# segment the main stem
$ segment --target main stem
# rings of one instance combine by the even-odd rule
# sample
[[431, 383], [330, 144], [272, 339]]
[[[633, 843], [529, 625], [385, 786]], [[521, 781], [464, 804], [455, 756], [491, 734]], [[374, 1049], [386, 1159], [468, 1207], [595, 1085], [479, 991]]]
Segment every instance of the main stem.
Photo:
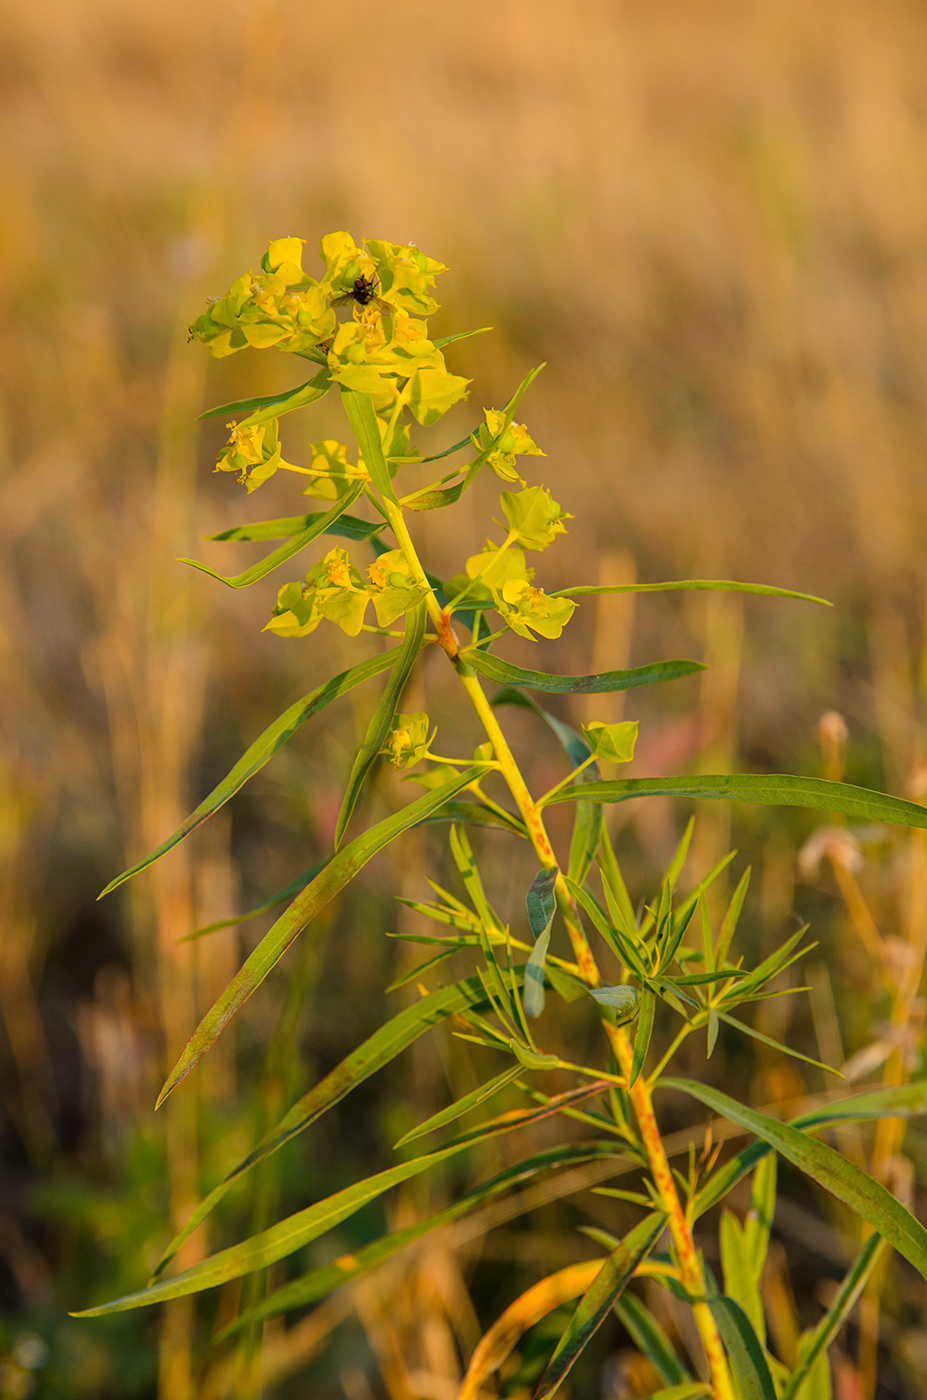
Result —
[[[692, 1297], [693, 1314], [704, 1348], [716, 1400], [736, 1400], [723, 1345], [705, 1298], [704, 1277], [692, 1233], [681, 1204], [654, 1113], [650, 1090], [644, 1076], [640, 1074], [629, 1090], [655, 1187], [667, 1216], [683, 1284]], [[398, 505], [384, 501], [388, 519], [409, 567], [426, 591], [426, 606], [438, 636], [485, 731], [542, 866], [546, 870], [559, 866], [540, 811], [533, 798], [475, 672], [460, 655], [459, 643], [431, 588]], [[558, 867], [556, 895], [581, 974], [589, 987], [600, 985], [601, 978], [565, 880]], [[624, 1030], [604, 1020], [604, 1028], [624, 1074], [630, 1079], [633, 1051]]]

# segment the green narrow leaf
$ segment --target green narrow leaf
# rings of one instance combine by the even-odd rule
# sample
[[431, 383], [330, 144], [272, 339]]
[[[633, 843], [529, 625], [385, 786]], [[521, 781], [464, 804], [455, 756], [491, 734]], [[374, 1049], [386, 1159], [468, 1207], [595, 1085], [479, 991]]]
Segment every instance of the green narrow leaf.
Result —
[[728, 591], [790, 598], [817, 603], [829, 607], [833, 605], [827, 600], [813, 595], [768, 585], [743, 583], [725, 580], [684, 580], [644, 584], [602, 585], [585, 585], [558, 590], [550, 596], [556, 597], [565, 596], [574, 597], [607, 593], [677, 591]]
[[776, 1400], [776, 1393], [763, 1349], [747, 1316], [735, 1300], [724, 1295], [717, 1295], [706, 1299], [728, 1353], [737, 1382], [741, 1400]]
[[555, 885], [559, 872], [557, 866], [550, 869], [541, 870], [535, 877], [526, 896], [526, 907], [530, 929], [536, 940], [550, 927], [556, 911]]
[[378, 422], [371, 398], [366, 394], [340, 385], [342, 401], [366, 467], [377, 490], [384, 499], [396, 505], [397, 500], [383, 449]]
[[636, 1295], [630, 1292], [625, 1292], [615, 1301], [614, 1310], [625, 1329], [642, 1354], [651, 1362], [661, 1379], [670, 1387], [680, 1387], [691, 1383], [691, 1376], [679, 1358], [663, 1329], [652, 1313]]
[[[299, 516], [271, 519], [238, 526], [204, 537], [211, 541], [227, 542], [284, 539], [297, 535], [309, 528], [329, 512], [310, 512]], [[362, 541], [380, 533], [386, 526], [385, 521], [369, 522], [351, 515], [343, 515], [327, 527], [325, 533], [355, 541]]]
[[542, 1014], [545, 1002], [544, 980], [545, 962], [550, 942], [551, 928], [550, 923], [537, 938], [525, 967], [523, 1002], [526, 1015], [536, 1018]]
[[723, 920], [714, 954], [714, 965], [720, 967], [725, 962], [742, 909], [751, 878], [751, 869], [749, 866], [744, 872], [734, 892]]
[[567, 1376], [579, 1356], [614, 1306], [638, 1266], [650, 1251], [665, 1226], [665, 1214], [655, 1211], [638, 1224], [604, 1262], [603, 1266], [583, 1296], [535, 1391], [535, 1400], [544, 1400], [555, 1391]]
[[826, 1351], [858, 1300], [875, 1266], [884, 1242], [878, 1234], [873, 1234], [866, 1242], [844, 1279], [832, 1306], [814, 1329], [803, 1334], [799, 1346], [799, 1361], [789, 1377], [780, 1400], [793, 1400], [817, 1361]]
[[238, 1179], [305, 1129], [434, 1026], [459, 1013], [487, 1009], [488, 1003], [480, 978], [473, 976], [436, 991], [390, 1019], [293, 1105], [280, 1122], [270, 1129], [252, 1150], [202, 1201], [185, 1226], [171, 1242], [155, 1270], [155, 1278]]
[[762, 1274], [767, 1254], [776, 1201], [777, 1181], [777, 1157], [771, 1153], [756, 1167], [751, 1193], [750, 1207], [744, 1223], [744, 1237], [755, 1277], [759, 1280]]
[[227, 775], [184, 822], [172, 834], [141, 861], [120, 874], [103, 889], [99, 898], [107, 894], [154, 862], [208, 819], [250, 780], [306, 721], [318, 713], [333, 701], [362, 682], [375, 676], [394, 664], [400, 648], [394, 648], [389, 651], [371, 658], [331, 679], [294, 703], [255, 740]]
[[630, 779], [590, 784], [583, 789], [564, 788], [548, 799], [551, 804], [582, 799], [616, 803], [639, 797], [662, 795], [749, 802], [771, 805], [796, 806], [841, 814], [866, 821], [881, 821], [927, 829], [927, 808], [909, 801], [843, 783], [779, 774], [744, 775], [699, 775], [686, 777]]
[[363, 742], [355, 758], [337, 821], [333, 846], [338, 849], [360, 793], [365, 778], [388, 736], [406, 683], [423, 644], [426, 616], [424, 602], [419, 602], [407, 614], [405, 636], [382, 697], [371, 719]]
[[252, 585], [295, 555], [322, 533], [326, 533], [354, 501], [363, 489], [363, 482], [357, 482], [333, 505], [330, 511], [316, 517], [313, 523], [246, 570], [236, 576], [224, 576], [200, 561], [182, 557], [178, 562], [187, 564], [232, 588], [238, 589]]
[[235, 1013], [264, 979], [293, 941], [311, 921], [380, 849], [465, 787], [480, 772], [472, 767], [357, 837], [332, 858], [325, 868], [296, 898], [288, 909], [267, 933], [200, 1023], [171, 1072], [158, 1098], [159, 1107], [209, 1048]]
[[[791, 1127], [807, 1131], [844, 1122], [871, 1121], [882, 1118], [919, 1116], [927, 1112], [927, 1079], [900, 1086], [893, 1086], [865, 1092], [830, 1102], [792, 1121]], [[762, 1140], [743, 1150], [717, 1170], [698, 1194], [695, 1215], [700, 1216], [720, 1202], [732, 1187], [769, 1154], [773, 1147]]]
[[521, 1075], [521, 1066], [507, 1070], [469, 1093], [446, 1108], [436, 1113], [410, 1131], [394, 1145], [397, 1150], [403, 1146], [456, 1120], [482, 1103]]
[[927, 1278], [927, 1230], [883, 1186], [837, 1152], [799, 1128], [779, 1122], [746, 1107], [716, 1089], [689, 1080], [668, 1078], [660, 1081], [661, 1087], [671, 1087], [691, 1095], [726, 1118], [753, 1133], [813, 1180], [828, 1190], [887, 1239], [923, 1276]]
[[710, 1059], [716, 1045], [720, 1027], [720, 1019], [716, 1010], [712, 1007], [709, 1011], [709, 1015], [707, 1027], [707, 1047], [706, 1058]]
[[556, 675], [525, 669], [507, 662], [481, 649], [469, 647], [460, 651], [461, 658], [487, 679], [506, 686], [521, 686], [535, 691], [564, 694], [611, 693], [680, 678], [706, 669], [701, 663], [685, 660], [670, 660], [627, 670], [601, 673], [596, 675]]
[[429, 1232], [468, 1213], [488, 1199], [544, 1170], [594, 1161], [615, 1156], [615, 1148], [609, 1143], [553, 1148], [511, 1166], [484, 1184], [475, 1188], [441, 1212], [377, 1240], [352, 1254], [313, 1270], [283, 1286], [254, 1308], [236, 1318], [215, 1340], [220, 1342], [249, 1325], [311, 1304], [358, 1277]]
[[759, 1272], [755, 1269], [753, 1253], [748, 1247], [743, 1227], [731, 1211], [724, 1209], [720, 1220], [719, 1235], [725, 1294], [738, 1304], [748, 1318], [761, 1344], [765, 1344], [765, 1322], [762, 1302], [759, 1291]]
[[277, 417], [313, 402], [324, 396], [332, 384], [330, 373], [327, 366], [311, 380], [295, 388], [273, 395], [248, 398], [217, 406], [198, 415], [198, 420], [250, 411], [251, 415], [246, 421], [248, 426], [254, 426], [271, 417]]
[[[446, 1161], [485, 1138], [507, 1133], [546, 1115], [544, 1109], [521, 1117], [505, 1115], [433, 1152], [398, 1165], [356, 1183], [314, 1204], [243, 1242], [221, 1251], [169, 1279], [160, 1279], [145, 1289], [74, 1315], [97, 1316], [129, 1310], [172, 1298], [199, 1292], [269, 1265], [291, 1254], [329, 1231], [386, 1191]], [[558, 1097], [563, 1100], [585, 1097], [606, 1087], [600, 1083]], [[561, 1110], [553, 1099], [546, 1109], [550, 1114]]]
[[654, 1020], [656, 999], [654, 992], [647, 988], [642, 988], [640, 995], [640, 1009], [637, 1028], [634, 1041], [632, 1065], [629, 1080], [629, 1087], [634, 1084], [642, 1071], [650, 1043]]
[[736, 1028], [744, 1034], [761, 1042], [789, 1056], [810, 1064], [826, 1072], [843, 1078], [841, 1071], [813, 1059], [749, 1026], [737, 1018], [723, 1012], [718, 1012], [719, 1018]]
[[243, 913], [220, 920], [196, 930], [177, 940], [178, 944], [196, 941], [214, 932], [241, 924], [289, 900], [303, 889], [318, 875], [331, 858], [327, 857], [312, 866], [274, 895]]

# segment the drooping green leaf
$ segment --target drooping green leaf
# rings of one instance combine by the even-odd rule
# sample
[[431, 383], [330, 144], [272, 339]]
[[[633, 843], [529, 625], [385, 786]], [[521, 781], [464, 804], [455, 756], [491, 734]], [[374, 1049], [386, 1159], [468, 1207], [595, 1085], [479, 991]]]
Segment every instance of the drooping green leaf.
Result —
[[737, 1302], [728, 1296], [719, 1294], [708, 1298], [708, 1303], [730, 1359], [737, 1382], [741, 1400], [776, 1400], [776, 1392], [763, 1350], [749, 1319]]
[[656, 1242], [665, 1225], [665, 1215], [661, 1212], [653, 1212], [637, 1225], [607, 1259], [582, 1298], [535, 1391], [535, 1400], [544, 1400], [556, 1390], [569, 1373], [579, 1356], [607, 1316], [639, 1265]]
[[371, 398], [366, 394], [340, 385], [342, 401], [366, 467], [373, 483], [383, 499], [395, 504], [397, 500], [383, 449], [378, 422]]
[[752, 1132], [809, 1177], [828, 1190], [887, 1239], [923, 1276], [927, 1277], [927, 1229], [879, 1183], [837, 1152], [799, 1128], [779, 1122], [744, 1106], [712, 1087], [688, 1080], [669, 1078], [660, 1081], [660, 1085], [686, 1092], [731, 1121]]
[[884, 1242], [878, 1234], [871, 1234], [844, 1279], [830, 1308], [816, 1327], [803, 1334], [799, 1344], [799, 1359], [782, 1392], [780, 1400], [793, 1400], [817, 1361], [826, 1351], [857, 1302], [875, 1266]]
[[446, 1108], [436, 1113], [407, 1133], [394, 1145], [397, 1150], [403, 1146], [456, 1120], [478, 1106], [518, 1077], [521, 1073], [521, 1066], [507, 1070], [469, 1093]]
[[767, 585], [745, 583], [723, 580], [682, 580], [648, 584], [584, 585], [562, 589], [551, 595], [574, 597], [599, 594], [632, 592], [637, 593], [668, 591], [726, 591], [791, 598], [817, 603], [828, 607], [832, 605], [828, 600], [812, 595]]
[[[305, 531], [329, 512], [310, 512], [299, 516], [271, 519], [238, 526], [204, 537], [211, 541], [228, 542], [279, 539], [288, 539]], [[386, 526], [386, 521], [369, 522], [352, 515], [343, 515], [327, 527], [325, 533], [338, 537], [361, 542], [379, 534]]]
[[642, 1071], [650, 1043], [653, 1028], [655, 1012], [655, 993], [646, 986], [640, 993], [640, 1009], [633, 1047], [633, 1057], [629, 1080], [629, 1087], [634, 1084]]
[[[421, 1157], [415, 1158], [360, 1181], [314, 1204], [243, 1242], [221, 1251], [170, 1278], [161, 1278], [147, 1288], [75, 1314], [82, 1317], [109, 1315], [200, 1292], [270, 1265], [310, 1243], [395, 1186], [437, 1166], [470, 1146], [470, 1138]], [[507, 1131], [506, 1125], [499, 1124], [497, 1131]]]
[[489, 1005], [479, 977], [473, 976], [436, 991], [392, 1017], [292, 1106], [285, 1115], [211, 1192], [199, 1205], [185, 1226], [168, 1247], [155, 1270], [156, 1277], [199, 1225], [205, 1220], [231, 1187], [247, 1172], [313, 1123], [354, 1089], [390, 1062], [428, 1030], [452, 1016], [470, 1010], [483, 1010]]
[[846, 784], [817, 779], [778, 774], [744, 775], [697, 775], [685, 777], [628, 779], [590, 784], [582, 789], [565, 787], [549, 799], [551, 804], [581, 799], [613, 803], [649, 796], [674, 796], [760, 803], [766, 805], [794, 806], [839, 813], [860, 820], [891, 823], [927, 829], [927, 808], [906, 800]]
[[264, 937], [200, 1023], [171, 1072], [158, 1098], [157, 1107], [190, 1071], [215, 1040], [235, 1013], [264, 979], [296, 937], [379, 850], [457, 793], [477, 776], [479, 769], [468, 769], [362, 834], [340, 851], [310, 885], [306, 887]]
[[[905, 1085], [876, 1089], [829, 1102], [794, 1120], [790, 1126], [807, 1132], [819, 1127], [854, 1121], [871, 1121], [883, 1118], [918, 1116], [927, 1113], [927, 1080], [918, 1080]], [[695, 1215], [700, 1216], [723, 1200], [732, 1187], [746, 1175], [774, 1149], [768, 1142], [760, 1141], [744, 1149], [718, 1169], [698, 1194]]]
[[426, 616], [424, 603], [419, 603], [407, 613], [405, 636], [382, 697], [370, 721], [364, 740], [355, 757], [337, 821], [333, 845], [338, 849], [367, 774], [382, 748], [391, 728], [406, 683], [423, 644]]
[[259, 771], [300, 726], [336, 699], [362, 682], [375, 676], [394, 664], [400, 648], [394, 649], [369, 659], [331, 679], [292, 705], [259, 736], [224, 778], [175, 832], [138, 863], [122, 873], [109, 883], [100, 894], [101, 898], [154, 862], [213, 815]]
[[[659, 662], [636, 668], [593, 675], [556, 675], [525, 669], [503, 660], [479, 648], [468, 647], [461, 651], [461, 658], [487, 679], [506, 686], [520, 686], [540, 692], [566, 694], [611, 693], [680, 678], [706, 669], [701, 663], [684, 660]], [[575, 801], [576, 790], [571, 789]], [[615, 800], [607, 798], [597, 800]]]
[[468, 1213], [488, 1199], [544, 1170], [594, 1161], [616, 1155], [616, 1149], [610, 1143], [558, 1147], [545, 1151], [507, 1168], [489, 1181], [475, 1188], [441, 1212], [377, 1240], [348, 1256], [312, 1271], [286, 1284], [246, 1314], [241, 1315], [215, 1339], [220, 1341], [256, 1322], [310, 1305], [366, 1272], [427, 1233]]
[[614, 1311], [632, 1340], [644, 1356], [651, 1362], [661, 1379], [670, 1387], [681, 1387], [691, 1383], [691, 1376], [679, 1358], [663, 1329], [650, 1310], [635, 1294], [625, 1291], [615, 1302]]
[[252, 585], [292, 557], [320, 535], [326, 533], [354, 501], [363, 489], [363, 482], [355, 482], [332, 507], [330, 511], [317, 516], [311, 524], [248, 569], [235, 576], [224, 576], [200, 561], [184, 558], [177, 561], [187, 564], [236, 589]]

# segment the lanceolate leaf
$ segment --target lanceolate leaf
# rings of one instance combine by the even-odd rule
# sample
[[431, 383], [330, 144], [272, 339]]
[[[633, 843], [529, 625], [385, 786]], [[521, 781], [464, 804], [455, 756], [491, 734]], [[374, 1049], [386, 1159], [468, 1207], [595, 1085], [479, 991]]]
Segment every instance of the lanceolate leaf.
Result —
[[667, 1386], [674, 1387], [690, 1382], [691, 1378], [659, 1323], [643, 1302], [632, 1293], [624, 1292], [616, 1301], [613, 1309], [632, 1340], [651, 1363]]
[[549, 798], [549, 805], [578, 799], [614, 803], [647, 796], [672, 796], [752, 802], [768, 805], [807, 807], [819, 811], [836, 812], [858, 819], [875, 822], [880, 821], [927, 829], [927, 808], [911, 802], [844, 783], [780, 774], [744, 775], [700, 775], [685, 777], [628, 779], [588, 784], [581, 788], [566, 787]]
[[251, 426], [314, 402], [325, 394], [331, 385], [330, 373], [327, 367], [311, 380], [293, 389], [273, 395], [248, 398], [217, 406], [198, 415], [199, 419], [223, 416], [244, 412], [252, 412], [246, 423]]
[[283, 1118], [199, 1205], [184, 1228], [169, 1245], [155, 1271], [158, 1275], [185, 1241], [210, 1213], [239, 1178], [313, 1123], [354, 1089], [391, 1061], [427, 1031], [454, 1015], [468, 1010], [481, 1011], [489, 1006], [480, 978], [474, 976], [438, 990], [392, 1017], [292, 1106]]
[[515, 1079], [522, 1073], [521, 1067], [517, 1066], [505, 1071], [466, 1095], [462, 1098], [415, 1127], [395, 1144], [396, 1149], [456, 1120], [478, 1106]]
[[633, 1085], [642, 1071], [650, 1043], [654, 1021], [656, 1000], [654, 992], [648, 987], [643, 987], [640, 993], [640, 1009], [633, 1049], [632, 1065], [629, 1077], [629, 1084]]
[[[293, 1215], [242, 1243], [223, 1250], [169, 1279], [161, 1279], [147, 1288], [75, 1315], [82, 1316], [99, 1316], [147, 1306], [152, 1303], [196, 1293], [265, 1267], [291, 1254], [327, 1232], [391, 1188], [436, 1166], [471, 1146], [471, 1138], [466, 1138], [437, 1151], [408, 1161], [356, 1183]], [[499, 1125], [497, 1132], [508, 1131], [507, 1125]], [[611, 1147], [612, 1154], [620, 1155], [616, 1148]]]
[[362, 834], [346, 846], [301, 893], [286, 912], [271, 928], [201, 1022], [167, 1079], [157, 1101], [158, 1107], [211, 1046], [229, 1020], [264, 979], [296, 937], [377, 852], [403, 832], [421, 820], [470, 783], [480, 770], [472, 767]]
[[[791, 1127], [808, 1131], [833, 1124], [856, 1121], [870, 1121], [884, 1118], [917, 1116], [927, 1113], [927, 1079], [900, 1086], [893, 1086], [870, 1091], [833, 1101], [793, 1120]], [[697, 1199], [697, 1216], [701, 1215], [724, 1199], [729, 1190], [761, 1161], [773, 1149], [766, 1141], [760, 1141], [743, 1150], [717, 1171], [701, 1190]]]
[[630, 1232], [620, 1246], [605, 1260], [601, 1269], [582, 1298], [535, 1391], [535, 1400], [545, 1400], [559, 1387], [590, 1340], [609, 1313], [639, 1265], [653, 1246], [665, 1226], [665, 1217], [661, 1211], [649, 1215]]
[[248, 569], [236, 576], [223, 576], [201, 561], [183, 558], [178, 562], [186, 563], [233, 588], [247, 587], [264, 577], [301, 550], [320, 534], [326, 533], [353, 502], [363, 489], [363, 482], [355, 482], [328, 512], [317, 516], [311, 524]]
[[873, 1234], [866, 1242], [844, 1279], [831, 1307], [815, 1328], [803, 1334], [799, 1347], [799, 1360], [782, 1391], [781, 1400], [793, 1400], [818, 1358], [832, 1342], [855, 1305], [873, 1270], [884, 1242], [878, 1234]]
[[241, 924], [291, 899], [315, 878], [328, 862], [330, 856], [315, 864], [271, 897], [241, 914], [216, 921], [192, 932], [176, 941], [180, 943], [196, 941], [214, 932]]
[[371, 398], [366, 394], [348, 388], [341, 385], [342, 401], [367, 469], [375, 487], [384, 499], [393, 503], [397, 501], [387, 463], [384, 455], [378, 422]]
[[768, 585], [752, 584], [722, 580], [684, 580], [648, 584], [590, 585], [561, 589], [550, 596], [557, 597], [564, 596], [573, 597], [606, 593], [671, 591], [684, 590], [709, 591], [727, 591], [785, 597], [832, 606], [828, 600], [816, 596]]
[[405, 636], [382, 698], [369, 724], [364, 741], [356, 755], [336, 825], [334, 845], [338, 848], [355, 805], [365, 778], [388, 736], [405, 685], [422, 646], [425, 627], [425, 604], [420, 602], [407, 613]]
[[[506, 686], [521, 686], [535, 691], [562, 694], [611, 693], [680, 678], [706, 669], [701, 663], [685, 660], [670, 660], [627, 670], [601, 673], [596, 675], [557, 675], [523, 669], [478, 648], [465, 648], [460, 657], [486, 678]], [[581, 792], [571, 790], [572, 798], [594, 798], [595, 794], [586, 788]], [[615, 800], [606, 797], [595, 800]]]
[[879, 1183], [834, 1150], [796, 1127], [781, 1123], [744, 1106], [714, 1088], [691, 1081], [671, 1078], [660, 1081], [662, 1086], [676, 1088], [691, 1095], [729, 1120], [755, 1134], [781, 1155], [865, 1219], [927, 1278], [927, 1229]]
[[[286, 539], [304, 532], [329, 512], [309, 512], [304, 515], [266, 520], [239, 526], [205, 537], [213, 541], [251, 541], [275, 539]], [[351, 515], [343, 515], [327, 526], [325, 533], [350, 540], [362, 541], [380, 533], [386, 526], [385, 521], [369, 522]]]
[[776, 1394], [769, 1368], [762, 1347], [750, 1322], [743, 1310], [735, 1300], [724, 1295], [716, 1295], [707, 1300], [728, 1354], [737, 1381], [741, 1400], [776, 1400]]
[[284, 1285], [256, 1307], [238, 1317], [216, 1340], [220, 1341], [251, 1324], [313, 1303], [366, 1272], [427, 1233], [468, 1213], [491, 1197], [546, 1169], [588, 1162], [615, 1155], [614, 1145], [603, 1143], [554, 1148], [509, 1167], [486, 1183], [475, 1188], [441, 1212], [377, 1240], [352, 1254], [314, 1270]]
[[266, 729], [238, 761], [229, 773], [182, 824], [178, 829], [141, 861], [118, 876], [106, 886], [99, 897], [107, 894], [154, 862], [213, 815], [259, 771], [305, 721], [321, 711], [334, 700], [362, 682], [375, 676], [394, 664], [400, 648], [393, 648], [358, 665], [326, 682], [293, 704]]

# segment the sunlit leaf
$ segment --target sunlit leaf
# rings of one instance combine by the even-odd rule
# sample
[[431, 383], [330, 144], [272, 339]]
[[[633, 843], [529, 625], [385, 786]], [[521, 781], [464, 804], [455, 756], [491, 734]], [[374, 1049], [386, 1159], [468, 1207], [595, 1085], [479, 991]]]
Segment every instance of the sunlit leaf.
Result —
[[[701, 663], [684, 660], [659, 662], [628, 670], [586, 675], [556, 675], [525, 669], [503, 660], [481, 649], [469, 647], [461, 651], [461, 658], [487, 679], [506, 686], [520, 686], [540, 692], [567, 694], [611, 693], [680, 678], [706, 669]], [[571, 789], [572, 800], [587, 794]]]
[[250, 411], [251, 415], [246, 421], [250, 427], [270, 417], [278, 417], [285, 413], [307, 405], [323, 397], [331, 386], [331, 377], [327, 366], [311, 380], [295, 388], [273, 395], [248, 398], [232, 402], [209, 409], [198, 415], [198, 419], [226, 416]]
[[224, 576], [200, 561], [184, 558], [177, 562], [186, 563], [231, 587], [237, 589], [252, 585], [295, 555], [317, 537], [329, 531], [331, 527], [354, 501], [363, 489], [363, 482], [357, 482], [351, 486], [329, 511], [316, 517], [311, 524], [248, 569], [235, 576]]
[[184, 822], [170, 836], [143, 859], [110, 882], [101, 893], [101, 898], [154, 862], [203, 823], [217, 811], [255, 775], [296, 731], [300, 726], [336, 699], [362, 682], [375, 676], [394, 664], [399, 648], [377, 655], [326, 682], [292, 705], [259, 736], [227, 775]]
[[200, 1023], [171, 1072], [158, 1098], [158, 1107], [195, 1065], [216, 1039], [230, 1019], [264, 979], [296, 937], [377, 852], [471, 782], [479, 770], [468, 769], [362, 834], [340, 851], [310, 885], [301, 892], [287, 911], [270, 929]]
[[802, 1336], [799, 1345], [799, 1360], [781, 1393], [780, 1400], [793, 1400], [820, 1356], [824, 1354], [853, 1309], [874, 1269], [884, 1242], [878, 1234], [871, 1234], [844, 1279], [830, 1308], [817, 1325]]
[[[309, 512], [303, 515], [265, 520], [237, 526], [204, 538], [221, 542], [256, 541], [274, 539], [287, 539], [306, 531], [330, 512]], [[369, 522], [352, 515], [343, 515], [327, 526], [324, 532], [333, 536], [356, 541], [362, 541], [379, 534], [386, 526], [385, 521]]]
[[594, 1161], [616, 1155], [616, 1148], [609, 1143], [552, 1148], [507, 1168], [489, 1181], [475, 1188], [441, 1212], [379, 1239], [349, 1255], [344, 1256], [287, 1283], [255, 1307], [237, 1318], [216, 1340], [220, 1341], [253, 1323], [309, 1305], [363, 1274], [429, 1232], [470, 1212], [488, 1199], [544, 1170]]
[[832, 606], [828, 600], [813, 595], [768, 585], [744, 583], [724, 580], [682, 580], [648, 584], [584, 585], [559, 590], [554, 596], [578, 597], [584, 595], [631, 592], [636, 593], [667, 591], [725, 591], [790, 598], [817, 603], [826, 606]]
[[446, 1108], [436, 1113], [407, 1133], [394, 1145], [397, 1149], [456, 1120], [478, 1106], [515, 1079], [521, 1074], [521, 1066], [505, 1071], [488, 1082], [480, 1086]]
[[340, 385], [342, 401], [366, 467], [377, 490], [384, 499], [393, 503], [397, 500], [383, 449], [379, 425], [370, 395]]
[[742, 1105], [714, 1088], [688, 1080], [670, 1078], [660, 1081], [661, 1086], [686, 1092], [734, 1123], [752, 1132], [809, 1177], [828, 1190], [887, 1239], [923, 1276], [927, 1277], [927, 1230], [886, 1188], [837, 1152], [799, 1128], [779, 1122]]
[[[833, 1124], [857, 1121], [871, 1121], [883, 1118], [906, 1118], [927, 1113], [927, 1079], [903, 1085], [877, 1089], [831, 1101], [792, 1121], [791, 1128], [808, 1131]], [[717, 1170], [699, 1193], [696, 1204], [696, 1215], [701, 1215], [724, 1199], [730, 1189], [761, 1161], [773, 1148], [768, 1142], [762, 1141], [748, 1146]]]
[[389, 733], [406, 683], [423, 644], [426, 617], [424, 603], [419, 603], [407, 613], [405, 636], [381, 699], [370, 721], [364, 740], [356, 754], [337, 821], [334, 839], [335, 849], [339, 846], [366, 776], [380, 751]]
[[607, 1258], [582, 1298], [535, 1391], [535, 1400], [544, 1400], [556, 1390], [568, 1374], [579, 1356], [607, 1316], [641, 1262], [653, 1246], [666, 1224], [663, 1212], [653, 1212], [631, 1230], [619, 1247]]
[[857, 819], [874, 822], [880, 821], [927, 829], [927, 808], [912, 802], [844, 783], [781, 774], [697, 775], [685, 777], [627, 779], [591, 784], [582, 789], [564, 788], [549, 799], [551, 804], [581, 799], [613, 803], [649, 796], [674, 796], [760, 803], [767, 805], [794, 806], [839, 813]]
[[158, 1264], [155, 1275], [159, 1274], [185, 1241], [211, 1212], [234, 1184], [246, 1173], [320, 1118], [325, 1113], [434, 1026], [468, 1010], [483, 1010], [489, 1005], [479, 977], [473, 976], [436, 991], [395, 1015], [369, 1037], [291, 1107], [280, 1122], [270, 1129], [253, 1149], [199, 1205], [183, 1229], [171, 1242]]
[[741, 1400], [776, 1400], [776, 1394], [769, 1368], [761, 1345], [747, 1315], [735, 1300], [723, 1294], [707, 1298], [708, 1303], [730, 1359], [737, 1382]]

